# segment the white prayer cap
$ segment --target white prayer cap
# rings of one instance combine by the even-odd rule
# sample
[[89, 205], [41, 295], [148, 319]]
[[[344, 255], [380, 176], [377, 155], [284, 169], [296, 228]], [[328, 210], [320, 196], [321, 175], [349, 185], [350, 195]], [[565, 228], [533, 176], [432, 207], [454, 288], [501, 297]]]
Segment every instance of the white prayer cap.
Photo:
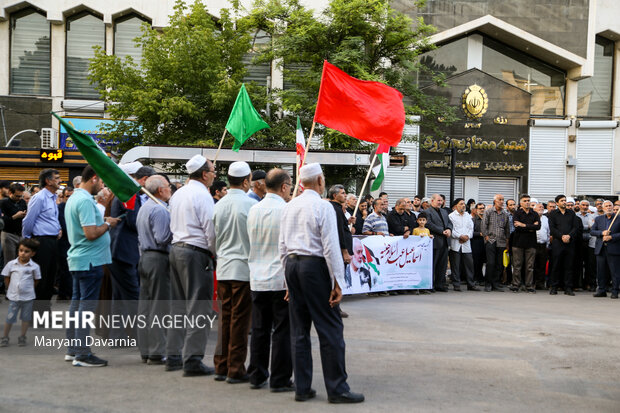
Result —
[[237, 161], [232, 163], [231, 163], [228, 169], [228, 175], [234, 177], [246, 177], [251, 174], [251, 170], [247, 162], [241, 161]]
[[190, 175], [199, 169], [204, 166], [207, 161], [207, 159], [201, 155], [197, 154], [192, 157], [186, 164], [186, 168], [188, 172]]
[[597, 211], [596, 207], [592, 206], [589, 206], [589, 211], [592, 213], [596, 213]]
[[118, 166], [126, 173], [130, 175], [134, 174], [143, 166], [141, 162], [137, 161], [129, 163], [120, 165]]
[[319, 163], [313, 163], [305, 165], [301, 168], [300, 169], [300, 179], [303, 180], [311, 178], [317, 176], [322, 175], [323, 172]]
[[536, 203], [537, 205], [538, 201], [536, 198], [535, 198], [530, 198], [530, 203]]
[[575, 199], [572, 197], [567, 197], [566, 199], [566, 203], [573, 203], [573, 204], [575, 203]]

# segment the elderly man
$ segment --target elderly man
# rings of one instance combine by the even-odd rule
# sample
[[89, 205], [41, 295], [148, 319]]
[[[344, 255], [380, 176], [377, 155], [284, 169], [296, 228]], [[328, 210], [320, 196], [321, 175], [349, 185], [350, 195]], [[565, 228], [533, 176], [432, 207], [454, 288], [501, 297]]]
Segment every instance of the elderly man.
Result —
[[[170, 228], [173, 235], [172, 246], [169, 254], [172, 308], [173, 315], [196, 317], [210, 314], [213, 295], [213, 282], [215, 239], [213, 220], [213, 200], [208, 189], [216, 176], [213, 164], [201, 155], [195, 155], [185, 164], [190, 178], [188, 183], [176, 191], [170, 202]], [[214, 369], [202, 364], [209, 329], [194, 325], [184, 329], [172, 328], [168, 330], [166, 370], [173, 371], [183, 368], [185, 376], [209, 375], [214, 373]]]
[[[138, 314], [146, 320], [148, 326], [152, 326], [152, 320], [159, 318], [169, 313], [170, 287], [169, 253], [172, 234], [170, 230], [170, 215], [166, 204], [171, 196], [171, 189], [166, 179], [160, 175], [153, 175], [145, 181], [145, 187], [160, 203], [150, 199], [142, 205], [138, 213], [136, 223], [139, 243], [140, 255], [138, 270], [140, 281], [140, 288]], [[164, 328], [155, 326], [150, 328], [142, 328], [138, 330], [138, 342], [142, 359], [149, 364], [164, 364], [164, 359], [166, 347], [166, 337]]]
[[612, 223], [614, 216], [613, 209], [613, 205], [611, 201], [604, 201], [603, 206], [604, 214], [596, 217], [590, 231], [591, 236], [596, 238], [596, 243], [595, 252], [597, 259], [597, 291], [593, 297], [606, 297], [606, 291], [611, 277], [612, 283], [611, 299], [617, 299], [620, 287], [620, 219]]
[[537, 245], [536, 231], [541, 228], [539, 215], [531, 209], [530, 198], [528, 194], [521, 195], [519, 202], [520, 208], [513, 214], [513, 223], [515, 230], [513, 234], [512, 251], [512, 255], [514, 262], [514, 269], [512, 283], [510, 289], [514, 292], [518, 292], [521, 287], [521, 277], [523, 271], [525, 274], [525, 288], [528, 293], [535, 293], [534, 274], [534, 268], [536, 253], [536, 243]]
[[540, 229], [536, 231], [536, 238], [537, 242], [536, 247], [536, 253], [534, 267], [534, 275], [535, 289], [540, 290], [545, 289], [546, 279], [546, 266], [548, 258], [548, 246], [550, 239], [550, 233], [548, 221], [548, 217], [544, 213], [544, 205], [541, 203], [537, 203], [533, 208], [540, 218]]
[[596, 263], [594, 251], [596, 239], [591, 236], [590, 232], [591, 228], [594, 223], [595, 216], [590, 211], [590, 205], [588, 200], [583, 200], [579, 202], [580, 211], [576, 213], [577, 217], [582, 221], [582, 236], [576, 240], [576, 247], [579, 251], [579, 255], [576, 255], [575, 275], [574, 280], [577, 287], [586, 290], [595, 291], [596, 279]]
[[557, 295], [557, 291], [560, 283], [560, 274], [563, 274], [564, 290], [564, 295], [574, 296], [573, 288], [573, 261], [575, 250], [575, 241], [577, 236], [581, 234], [578, 228], [578, 220], [573, 210], [569, 209], [566, 204], [566, 196], [562, 195], [558, 195], [555, 199], [558, 208], [550, 213], [548, 217], [549, 221], [550, 233], [553, 238], [552, 243], [552, 261], [551, 284], [550, 295]]
[[353, 238], [353, 253], [351, 262], [345, 269], [345, 279], [351, 283], [346, 286], [354, 293], [362, 292], [362, 290], [367, 288], [366, 292], [370, 292], [374, 283], [369, 270], [363, 266], [364, 258], [364, 246], [359, 238]]
[[343, 335], [343, 324], [337, 305], [343, 296], [339, 284], [344, 282], [344, 270], [338, 238], [335, 213], [332, 206], [322, 200], [321, 195], [325, 189], [325, 180], [319, 163], [304, 165], [300, 170], [300, 179], [305, 189], [302, 194], [287, 204], [282, 213], [280, 238], [279, 242], [281, 259], [284, 264], [286, 281], [288, 286], [296, 392], [295, 400], [304, 401], [316, 397], [316, 391], [311, 388], [312, 378], [312, 365], [310, 329], [313, 322], [318, 335], [325, 384], [329, 403], [356, 403], [364, 401], [363, 395], [350, 392], [345, 365], [345, 345]]
[[366, 217], [362, 230], [364, 235], [389, 235], [389, 230], [387, 221], [385, 217], [384, 201], [380, 198], [378, 198], [373, 201], [373, 212]]
[[55, 192], [59, 189], [60, 179], [59, 171], [53, 169], [46, 169], [41, 171], [39, 179], [41, 190], [33, 196], [28, 206], [28, 211], [22, 222], [22, 233], [23, 237], [35, 239], [41, 243], [33, 260], [41, 267], [41, 279], [35, 288], [36, 296], [34, 311], [50, 311], [51, 305], [50, 300], [54, 293], [54, 284], [57, 270], [58, 254], [58, 240], [62, 234], [61, 228], [58, 218], [57, 196]]
[[[252, 389], [264, 388], [269, 378], [271, 392], [287, 392], [296, 390], [291, 380], [293, 369], [291, 351], [289, 311], [286, 295], [286, 283], [278, 246], [282, 210], [291, 197], [292, 180], [288, 173], [281, 169], [275, 168], [268, 172], [265, 181], [267, 193], [263, 200], [251, 208], [248, 214], [247, 224], [250, 244], [250, 253], [248, 261], [250, 272], [250, 284], [252, 300], [252, 330], [250, 348], [250, 362], [248, 372]], [[269, 367], [271, 347], [271, 362]]]
[[485, 203], [477, 203], [472, 210], [472, 219], [474, 224], [473, 235], [471, 242], [472, 254], [474, 265], [474, 278], [476, 283], [483, 286], [484, 282], [483, 266], [486, 260], [484, 240], [484, 237], [482, 233], [482, 219], [484, 215], [485, 207]]
[[227, 175], [229, 186], [228, 194], [217, 203], [214, 209], [214, 222], [216, 237], [217, 271], [217, 292], [221, 305], [219, 321], [217, 346], [214, 357], [215, 371], [215, 380], [220, 381], [226, 380], [230, 384], [244, 383], [250, 381], [244, 364], [247, 356], [248, 336], [251, 319], [250, 269], [247, 262], [250, 252], [250, 243], [247, 227], [247, 219], [250, 208], [258, 202], [246, 194], [250, 187], [251, 173], [249, 165], [244, 161], [230, 163]]
[[266, 175], [265, 171], [261, 170], [257, 170], [252, 173], [251, 182], [251, 189], [247, 195], [258, 202], [262, 200], [266, 193], [265, 180]]
[[[65, 214], [68, 237], [71, 246], [68, 252], [68, 264], [73, 280], [73, 295], [69, 309], [69, 313], [78, 320], [82, 320], [81, 314], [85, 312], [94, 312], [97, 306], [103, 274], [103, 265], [110, 264], [112, 260], [110, 252], [110, 228], [118, 225], [119, 219], [109, 217], [104, 219], [98, 212], [93, 196], [102, 189], [103, 182], [95, 173], [90, 165], [83, 169], [81, 183], [67, 202]], [[65, 361], [72, 361], [73, 366], [92, 367], [100, 367], [107, 366], [107, 362], [92, 354], [86, 340], [89, 335], [89, 328], [88, 323], [83, 323], [79, 328], [72, 324], [66, 331], [66, 338], [77, 344], [68, 347]]]
[[480, 290], [475, 286], [474, 277], [474, 268], [471, 244], [474, 226], [473, 221], [470, 215], [466, 213], [466, 206], [464, 198], [458, 198], [454, 200], [454, 211], [448, 215], [453, 228], [450, 238], [450, 250], [449, 255], [453, 281], [453, 287], [454, 291], [461, 291], [460, 283], [463, 278], [466, 281], [468, 290], [476, 291]]
[[405, 198], [401, 198], [396, 201], [395, 207], [387, 214], [386, 218], [388, 225], [389, 234], [396, 236], [404, 236], [405, 239], [412, 233], [413, 227], [410, 216], [406, 211], [407, 206]]
[[482, 223], [482, 231], [485, 241], [486, 258], [485, 291], [488, 292], [493, 291], [503, 292], [500, 283], [503, 265], [502, 253], [507, 247], [507, 243], [510, 232], [509, 220], [508, 213], [503, 209], [504, 203], [504, 196], [500, 194], [495, 194], [493, 202], [493, 206], [485, 211]]
[[446, 210], [442, 208], [443, 198], [438, 194], [433, 194], [430, 201], [431, 206], [425, 211], [428, 217], [427, 227], [433, 237], [433, 285], [435, 291], [447, 292], [446, 281], [446, 275], [448, 260], [448, 239], [451, 235], [452, 231], [452, 223]]

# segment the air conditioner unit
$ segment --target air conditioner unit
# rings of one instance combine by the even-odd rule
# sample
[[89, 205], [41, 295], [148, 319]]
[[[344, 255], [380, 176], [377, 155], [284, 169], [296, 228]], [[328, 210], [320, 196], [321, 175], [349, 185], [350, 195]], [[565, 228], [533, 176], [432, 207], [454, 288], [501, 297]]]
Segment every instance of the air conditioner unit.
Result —
[[58, 148], [58, 135], [56, 130], [52, 128], [42, 128], [40, 138], [41, 136], [41, 148]]

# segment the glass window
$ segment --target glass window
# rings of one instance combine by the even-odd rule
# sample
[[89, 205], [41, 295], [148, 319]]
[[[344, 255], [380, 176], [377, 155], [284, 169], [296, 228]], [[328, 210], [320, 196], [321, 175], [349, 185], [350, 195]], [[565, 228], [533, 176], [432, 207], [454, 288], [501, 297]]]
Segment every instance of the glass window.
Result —
[[595, 117], [610, 118], [612, 114], [612, 82], [613, 72], [614, 42], [598, 36], [596, 36], [595, 50], [594, 73], [592, 77], [578, 81], [578, 116], [583, 117]]
[[420, 62], [424, 68], [416, 74], [418, 77], [418, 86], [421, 88], [434, 84], [432, 78], [435, 74], [440, 73], [444, 74], [446, 78], [456, 74], [467, 70], [468, 44], [467, 38], [463, 38], [441, 46], [434, 50], [425, 53], [419, 56]]
[[120, 19], [115, 23], [114, 30], [114, 54], [119, 57], [131, 56], [135, 62], [139, 65], [142, 57], [142, 50], [134, 41], [137, 37], [141, 36], [141, 25], [146, 21], [136, 16], [133, 16], [128, 18]]
[[66, 26], [66, 89], [65, 93], [66, 97], [79, 98], [85, 98], [98, 99], [99, 95], [87, 77], [90, 63], [90, 59], [94, 57], [94, 46], [98, 46], [105, 47], [105, 29], [103, 21], [99, 18], [87, 13], [81, 13], [67, 21]]
[[482, 70], [489, 74], [527, 91], [532, 94], [530, 113], [533, 115], [564, 116], [565, 73], [534, 58], [484, 36], [483, 45], [483, 51]]
[[267, 33], [261, 30], [259, 30], [252, 39], [252, 47], [249, 53], [247, 53], [243, 56], [242, 60], [247, 70], [248, 70], [243, 80], [245, 82], [251, 82], [253, 81], [262, 86], [267, 86], [267, 77], [271, 75], [271, 66], [270, 62], [266, 62], [259, 64], [253, 64], [252, 61], [256, 54], [266, 48], [271, 43], [271, 36]]
[[45, 16], [32, 9], [28, 9], [11, 16], [10, 63], [10, 93], [17, 94], [50, 96], [50, 26]]

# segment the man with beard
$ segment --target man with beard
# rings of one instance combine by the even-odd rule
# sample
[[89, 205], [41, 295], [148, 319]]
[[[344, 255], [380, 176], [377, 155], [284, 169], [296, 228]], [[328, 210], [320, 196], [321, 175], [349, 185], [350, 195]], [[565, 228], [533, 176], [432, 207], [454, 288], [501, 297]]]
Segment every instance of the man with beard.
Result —
[[473, 260], [470, 240], [473, 236], [473, 221], [470, 215], [466, 213], [466, 205], [463, 198], [458, 198], [454, 200], [454, 210], [449, 216], [453, 229], [450, 239], [450, 250], [449, 254], [453, 280], [453, 287], [454, 291], [461, 291], [460, 283], [463, 278], [467, 285], [468, 290], [479, 291], [474, 282], [474, 275]]
[[534, 267], [536, 252], [536, 231], [541, 228], [540, 222], [540, 218], [537, 213], [530, 208], [530, 199], [529, 195], [521, 195], [520, 200], [520, 207], [514, 214], [513, 224], [515, 227], [515, 231], [513, 235], [513, 245], [512, 245], [514, 264], [513, 282], [510, 289], [514, 292], [518, 292], [521, 287], [521, 277], [523, 271], [525, 274], [525, 287], [528, 293], [535, 293], [534, 276]]
[[474, 262], [474, 281], [480, 285], [484, 284], [483, 266], [486, 260], [484, 242], [484, 237], [482, 233], [482, 219], [484, 215], [485, 207], [485, 203], [477, 203], [472, 210], [472, 217], [474, 225], [473, 236], [471, 242], [473, 262]]
[[503, 209], [504, 197], [500, 194], [496, 194], [493, 202], [493, 206], [485, 211], [482, 223], [482, 231], [485, 241], [486, 260], [485, 291], [489, 292], [493, 290], [500, 292], [504, 291], [500, 285], [501, 276], [503, 265], [502, 255], [507, 246], [508, 238], [510, 234], [509, 219], [507, 212]]
[[359, 238], [353, 238], [353, 255], [350, 263], [345, 270], [345, 280], [350, 280], [351, 283], [346, 286], [350, 288], [352, 292], [356, 293], [363, 292], [370, 292], [373, 285], [371, 278], [370, 271], [363, 266], [364, 260], [364, 246]]
[[612, 223], [614, 217], [612, 201], [604, 201], [603, 205], [604, 215], [597, 216], [590, 232], [591, 236], [596, 237], [596, 242], [595, 253], [597, 257], [597, 277], [598, 287], [594, 297], [606, 297], [606, 291], [610, 278], [612, 279], [612, 286], [611, 299], [617, 299], [620, 286], [620, 241], [620, 219]]
[[551, 236], [553, 237], [552, 246], [552, 257], [553, 269], [551, 275], [551, 286], [550, 295], [557, 295], [557, 291], [560, 283], [560, 274], [563, 274], [564, 282], [564, 295], [574, 296], [574, 292], [572, 291], [573, 261], [575, 246], [575, 239], [580, 232], [578, 231], [577, 218], [574, 212], [566, 206], [566, 196], [562, 195], [558, 195], [555, 199], [558, 209], [553, 211], [549, 215], [549, 223]]
[[446, 275], [448, 260], [448, 239], [451, 235], [453, 226], [446, 210], [442, 208], [443, 200], [439, 194], [433, 194], [430, 201], [432, 205], [425, 211], [428, 217], [427, 227], [433, 237], [433, 286], [435, 291], [448, 292], [446, 285]]

